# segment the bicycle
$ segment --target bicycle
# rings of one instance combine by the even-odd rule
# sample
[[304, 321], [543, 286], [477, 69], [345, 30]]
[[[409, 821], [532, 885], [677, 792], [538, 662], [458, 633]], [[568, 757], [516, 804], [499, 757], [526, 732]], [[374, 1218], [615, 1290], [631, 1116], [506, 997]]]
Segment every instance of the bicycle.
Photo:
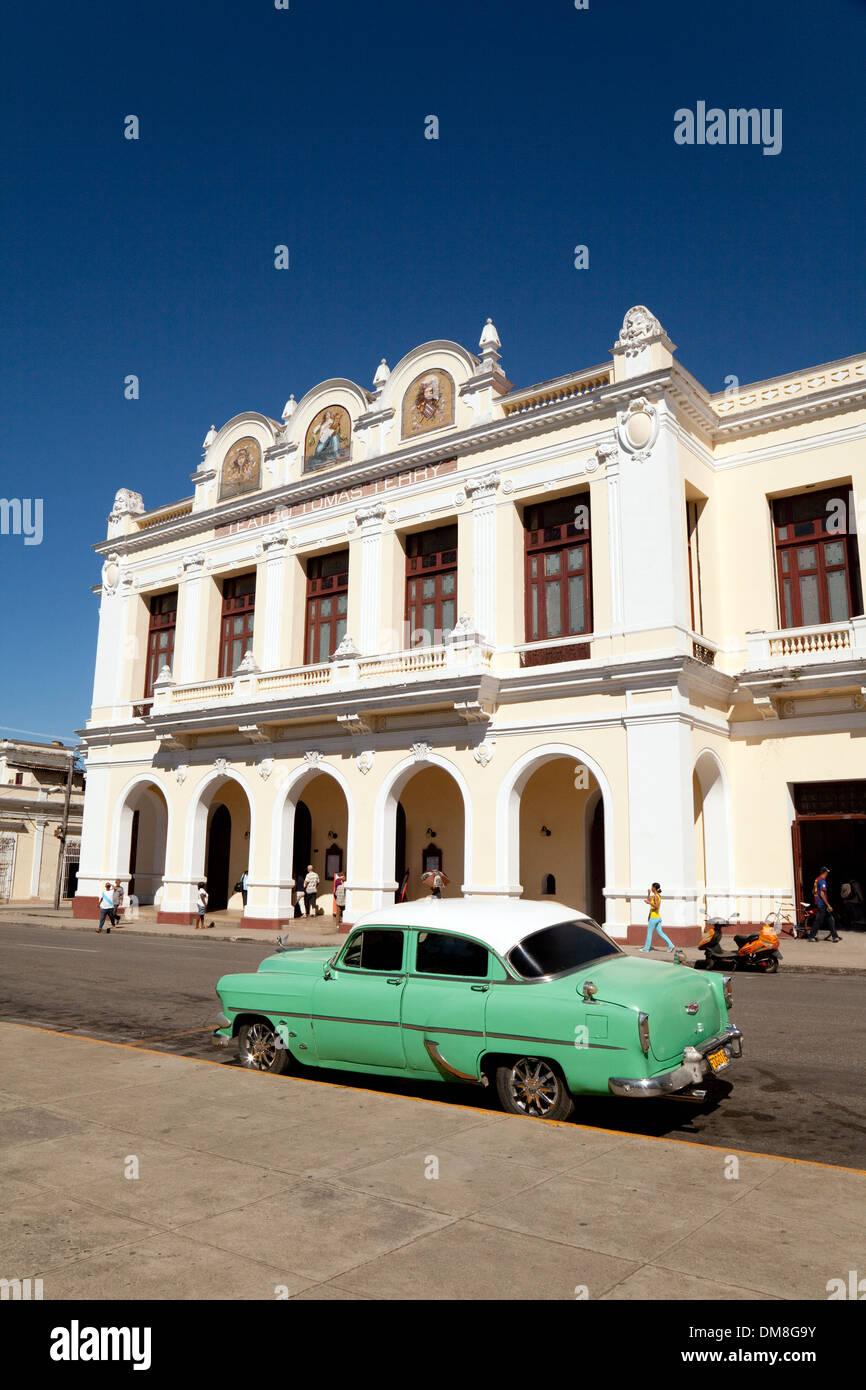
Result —
[[772, 926], [778, 935], [786, 935], [796, 939], [803, 939], [808, 933], [814, 914], [814, 907], [807, 902], [801, 902], [802, 914], [799, 919], [792, 917], [793, 909], [784, 903], [778, 904], [774, 910], [767, 914], [764, 920], [765, 924]]

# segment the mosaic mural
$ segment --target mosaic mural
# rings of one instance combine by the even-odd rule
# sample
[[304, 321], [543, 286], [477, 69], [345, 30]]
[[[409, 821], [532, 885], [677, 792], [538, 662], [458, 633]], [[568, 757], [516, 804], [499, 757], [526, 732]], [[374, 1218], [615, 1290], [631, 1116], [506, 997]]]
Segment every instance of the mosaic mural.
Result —
[[404, 395], [402, 411], [402, 437], [410, 437], [453, 424], [455, 417], [455, 388], [453, 378], [444, 370], [427, 371], [414, 380]]
[[225, 500], [258, 489], [261, 485], [261, 449], [259, 443], [251, 437], [245, 437], [234, 444], [224, 458], [220, 478], [220, 500]]
[[351, 441], [351, 422], [347, 410], [341, 406], [331, 405], [319, 412], [313, 420], [306, 436], [304, 456], [304, 471], [347, 461], [350, 455]]

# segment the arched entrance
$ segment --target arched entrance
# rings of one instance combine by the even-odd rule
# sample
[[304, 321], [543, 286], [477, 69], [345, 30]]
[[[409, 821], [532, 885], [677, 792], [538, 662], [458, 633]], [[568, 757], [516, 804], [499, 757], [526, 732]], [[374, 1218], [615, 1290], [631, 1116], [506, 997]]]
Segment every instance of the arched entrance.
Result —
[[[603, 921], [604, 853], [604, 821], [600, 791], [588, 768], [578, 775], [574, 758], [558, 757], [546, 761], [531, 772], [522, 789], [519, 810], [519, 872], [524, 898], [536, 900], [550, 897], [595, 917], [599, 910]], [[596, 820], [596, 809], [601, 807], [601, 818]]]
[[697, 758], [693, 775], [693, 787], [695, 850], [698, 884], [703, 889], [708, 916], [728, 915], [735, 905], [731, 896], [733, 885], [728, 787], [724, 768], [715, 754], [705, 749]]
[[613, 891], [614, 871], [613, 801], [610, 785], [596, 761], [569, 744], [552, 744], [532, 750], [516, 761], [501, 787], [497, 807], [497, 878], [503, 892], [532, 899], [554, 898], [590, 915], [613, 931], [618, 933], [612, 899], [605, 894]]
[[112, 855], [111, 874], [128, 883], [128, 893], [144, 905], [151, 904], [158, 899], [163, 884], [168, 830], [168, 805], [157, 783], [144, 779], [129, 788], [122, 799], [117, 821], [116, 839]]
[[241, 894], [234, 894], [234, 885], [250, 866], [253, 828], [251, 804], [246, 790], [237, 775], [216, 773], [203, 784], [190, 812], [190, 828], [186, 861], [188, 878], [192, 884], [204, 880], [209, 896], [208, 911], [242, 908]]
[[333, 896], [336, 874], [348, 880], [347, 894], [351, 892], [351, 861], [350, 850], [353, 827], [352, 809], [343, 777], [335, 768], [323, 763], [299, 769], [288, 777], [284, 787], [284, 796], [275, 807], [272, 905], [271, 911], [279, 915], [290, 912], [292, 888], [302, 881], [310, 863], [319, 876], [318, 905], [326, 916], [333, 914]]
[[436, 753], [423, 760], [407, 759], [396, 768], [380, 789], [374, 814], [374, 864], [379, 882], [377, 907], [395, 901], [407, 872], [405, 899], [411, 900], [426, 896], [430, 890], [421, 877], [426, 868], [440, 867], [449, 882], [442, 896], [461, 896], [464, 884], [471, 883], [471, 804], [467, 787], [459, 771]]

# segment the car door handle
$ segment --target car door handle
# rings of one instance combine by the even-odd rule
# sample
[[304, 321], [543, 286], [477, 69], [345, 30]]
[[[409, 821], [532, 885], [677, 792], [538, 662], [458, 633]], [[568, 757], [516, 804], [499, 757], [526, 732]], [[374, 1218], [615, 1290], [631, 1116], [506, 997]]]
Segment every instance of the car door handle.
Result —
[[397, 978], [388, 978], [386, 982], [391, 985], [401, 985], [403, 982], [402, 976]]
[[473, 984], [471, 987], [472, 990], [478, 992], [486, 992], [489, 988], [489, 984]]

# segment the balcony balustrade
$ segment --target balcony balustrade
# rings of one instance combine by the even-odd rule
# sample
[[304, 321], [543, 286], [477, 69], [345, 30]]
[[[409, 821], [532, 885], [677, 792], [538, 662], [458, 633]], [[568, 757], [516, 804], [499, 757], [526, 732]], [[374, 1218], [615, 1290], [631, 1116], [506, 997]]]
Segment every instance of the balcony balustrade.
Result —
[[747, 656], [746, 670], [760, 670], [783, 666], [816, 664], [866, 659], [866, 618], [860, 616], [847, 621], [771, 631], [751, 631], [746, 634]]

